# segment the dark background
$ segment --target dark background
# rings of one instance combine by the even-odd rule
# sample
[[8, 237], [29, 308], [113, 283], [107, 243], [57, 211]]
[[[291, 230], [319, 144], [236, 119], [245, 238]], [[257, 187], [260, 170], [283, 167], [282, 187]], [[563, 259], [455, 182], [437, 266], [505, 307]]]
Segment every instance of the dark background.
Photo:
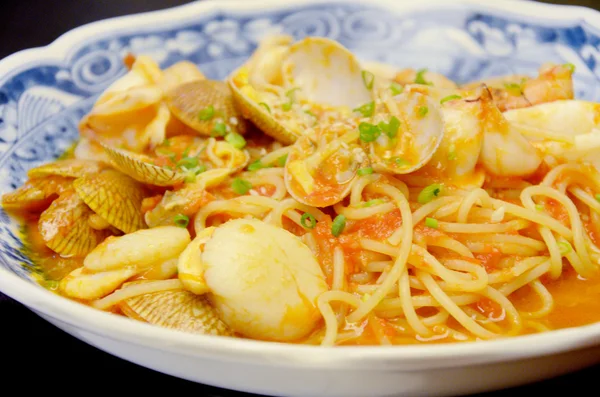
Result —
[[[229, 397], [250, 397], [251, 395], [196, 384], [152, 371], [111, 356], [68, 335], [42, 320], [20, 304], [0, 294], [0, 339], [3, 343], [0, 356], [3, 395], [12, 396], [17, 392], [3, 392], [22, 386], [18, 393], [31, 392], [76, 394], [100, 393], [134, 391], [138, 394], [163, 390], [173, 394], [193, 393], [200, 396]], [[66, 31], [86, 23], [115, 16], [161, 9], [190, 2], [183, 0], [64, 0], [57, 1], [31, 0], [0, 0], [0, 14], [2, 18], [0, 25], [0, 58], [22, 49], [46, 45]], [[519, 388], [480, 395], [487, 397], [511, 396], [515, 393], [532, 395], [552, 392], [563, 394], [590, 390], [594, 396], [598, 394], [597, 380], [600, 376], [600, 365], [572, 374]], [[551, 0], [543, 2], [586, 6], [600, 9], [600, 0], [559, 1]]]

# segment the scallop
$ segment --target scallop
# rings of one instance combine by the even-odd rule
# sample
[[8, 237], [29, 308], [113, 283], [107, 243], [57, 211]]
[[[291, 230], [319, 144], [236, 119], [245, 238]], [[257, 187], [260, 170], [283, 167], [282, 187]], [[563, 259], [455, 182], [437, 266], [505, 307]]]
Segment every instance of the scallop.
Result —
[[374, 128], [370, 125], [384, 123], [389, 126], [394, 116], [398, 122], [398, 127], [394, 133], [382, 133], [378, 130], [374, 137], [372, 133], [368, 139], [360, 138], [373, 164], [374, 170], [399, 174], [408, 174], [423, 167], [432, 157], [438, 148], [444, 135], [444, 118], [439, 104], [430, 97], [414, 91], [409, 91], [385, 100], [386, 111], [377, 113], [373, 122], [365, 126], [365, 128]]
[[224, 124], [227, 132], [235, 132], [243, 134], [247, 131], [246, 121], [241, 117], [235, 105], [230, 88], [225, 82], [209, 80], [198, 80], [179, 85], [166, 94], [165, 100], [169, 109], [175, 117], [198, 133], [205, 136], [213, 136], [217, 133], [225, 134], [215, 130], [218, 122]]
[[92, 300], [99, 299], [111, 293], [126, 281], [140, 272], [136, 267], [123, 268], [109, 271], [99, 272], [93, 272], [83, 267], [74, 270], [59, 282], [59, 290], [65, 295], [72, 298], [86, 300]]
[[219, 317], [217, 313], [204, 296], [199, 296], [185, 290], [173, 290], [146, 294], [126, 299], [118, 305], [126, 316], [155, 325], [180, 331], [201, 334], [225, 336], [232, 336], [232, 333]]
[[325, 139], [316, 144], [306, 137], [300, 138], [292, 147], [285, 165], [284, 180], [289, 193], [299, 202], [316, 207], [326, 207], [340, 202], [349, 194], [359, 169], [369, 165], [368, 157], [362, 148], [354, 143], [348, 144], [341, 138], [333, 137]]
[[218, 312], [221, 319], [235, 332], [248, 338], [278, 341], [297, 341], [314, 331], [322, 317], [315, 303], [319, 295], [328, 290], [324, 275], [313, 253], [298, 237], [283, 229], [256, 219], [235, 219], [217, 227], [208, 228], [200, 232], [179, 258], [179, 277], [185, 287], [196, 293], [205, 293]]
[[171, 169], [152, 164], [152, 159], [148, 156], [113, 147], [102, 145], [110, 158], [114, 167], [118, 170], [132, 178], [140, 182], [157, 186], [170, 186], [182, 183], [185, 179], [185, 174]]
[[131, 233], [145, 227], [141, 207], [142, 201], [146, 194], [145, 188], [139, 183], [126, 175], [111, 169], [106, 169], [99, 173], [88, 175], [77, 179], [73, 184], [80, 198], [99, 216], [111, 225], [125, 233]]
[[87, 255], [84, 261], [84, 267], [91, 271], [109, 271], [122, 268], [131, 267], [144, 270], [178, 257], [190, 242], [190, 236], [187, 229], [174, 226], [164, 226], [148, 229], [144, 229], [121, 236], [112, 236], [106, 239]]
[[2, 206], [7, 210], [30, 211], [38, 211], [46, 209], [54, 199], [71, 187], [74, 178], [58, 176], [50, 176], [41, 178], [33, 178], [14, 191], [7, 193], [2, 196]]
[[100, 231], [93, 228], [89, 222], [89, 218], [95, 214], [79, 197], [73, 190], [68, 190], [59, 196], [40, 216], [38, 224], [39, 231], [43, 240], [49, 248], [64, 257], [79, 256], [84, 256], [94, 249], [108, 235], [106, 231]]
[[97, 161], [77, 159], [66, 159], [64, 160], [60, 160], [46, 164], [30, 169], [27, 174], [31, 178], [37, 178], [55, 175], [65, 177], [76, 178], [91, 174], [96, 173], [106, 167]]

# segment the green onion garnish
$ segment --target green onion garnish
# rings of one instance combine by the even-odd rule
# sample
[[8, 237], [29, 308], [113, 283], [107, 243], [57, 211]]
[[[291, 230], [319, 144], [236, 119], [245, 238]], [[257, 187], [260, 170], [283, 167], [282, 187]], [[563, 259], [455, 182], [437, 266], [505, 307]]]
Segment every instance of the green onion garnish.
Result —
[[226, 124], [222, 122], [219, 122], [215, 124], [212, 131], [213, 131], [214, 135], [219, 136], [225, 136], [227, 132], [227, 128]]
[[170, 139], [165, 139], [162, 143], [163, 146], [168, 147], [172, 144], [171, 143]]
[[516, 83], [504, 83], [504, 87], [512, 94], [518, 96], [522, 95], [523, 94], [521, 85]]
[[261, 101], [258, 105], [263, 107], [268, 113], [271, 113], [271, 109], [270, 108], [266, 103], [262, 102]]
[[572, 250], [572, 248], [569, 242], [565, 241], [561, 241], [557, 243], [557, 244], [559, 248], [561, 255], [565, 255], [571, 252]]
[[420, 106], [417, 112], [419, 116], [420, 117], [422, 118], [426, 116], [429, 110], [427, 106]]
[[245, 147], [246, 143], [246, 141], [243, 136], [237, 133], [231, 132], [233, 133], [230, 133], [225, 136], [225, 140], [237, 149], [241, 149]]
[[198, 115], [198, 118], [203, 121], [207, 121], [211, 119], [214, 116], [215, 112], [213, 105], [211, 105], [201, 110]]
[[376, 140], [380, 136], [381, 132], [380, 128], [378, 126], [364, 122], [359, 123], [359, 135], [361, 140], [365, 142], [372, 142]]
[[282, 105], [282, 109], [285, 111], [290, 111], [292, 107], [293, 103], [290, 101], [291, 102], [287, 102]]
[[565, 67], [569, 69], [571, 73], [574, 73], [576, 69], [575, 65], [571, 63], [568, 63], [564, 65]]
[[454, 143], [451, 143], [449, 147], [449, 151], [447, 156], [449, 161], [453, 161], [457, 159], [456, 147]]
[[198, 166], [198, 158], [194, 157], [185, 157], [183, 158], [177, 162], [177, 167], [181, 168], [184, 167], [189, 170], [197, 166]]
[[392, 139], [396, 137], [398, 130], [400, 126], [400, 122], [398, 118], [396, 116], [392, 116], [389, 122], [387, 123], [383, 122], [383, 121], [378, 124], [378, 126], [388, 137]]
[[596, 194], [595, 197], [595, 198], [599, 203], [600, 201], [600, 194]]
[[333, 220], [332, 227], [332, 235], [336, 237], [338, 237], [343, 231], [345, 227], [346, 223], [346, 217], [343, 215], [339, 215]]
[[365, 104], [357, 108], [353, 109], [354, 112], [360, 112], [363, 116], [364, 117], [371, 117], [373, 114], [375, 109], [375, 105], [374, 100], [370, 102]]
[[375, 205], [379, 205], [385, 202], [381, 199], [372, 199], [362, 204], [363, 207], [370, 207]]
[[240, 178], [235, 178], [231, 186], [234, 192], [239, 195], [244, 195], [248, 193], [252, 188], [252, 184], [248, 181]]
[[192, 183], [196, 181], [196, 173], [192, 171], [188, 171], [185, 176], [185, 180], [184, 178], [185, 183]]
[[430, 85], [434, 85], [430, 82], [426, 81], [424, 76], [427, 71], [429, 70], [425, 69], [421, 69], [417, 71], [416, 77], [414, 82], [417, 84]]
[[316, 220], [312, 214], [308, 213], [304, 213], [301, 218], [301, 223], [305, 228], [312, 229], [316, 226]]
[[189, 223], [189, 217], [185, 215], [181, 214], [177, 214], [174, 218], [174, 221], [175, 225], [183, 228], [187, 227]]
[[442, 185], [436, 183], [428, 186], [423, 189], [422, 190], [419, 194], [417, 199], [420, 204], [425, 204], [431, 201], [440, 194], [442, 187]]
[[430, 228], [437, 229], [438, 227], [438, 222], [437, 220], [433, 218], [427, 217], [425, 220], [425, 225]]
[[442, 99], [441, 98], [440, 104], [443, 104], [449, 101], [450, 101], [458, 99], [462, 99], [463, 98], [459, 95], [458, 95], [454, 94], [456, 95], [451, 95], [447, 96]]
[[392, 159], [394, 160], [393, 161], [397, 166], [402, 167], [408, 165], [410, 165], [410, 162], [400, 157], [396, 157]]
[[309, 110], [305, 110], [304, 112], [314, 118], [318, 118], [317, 117], [313, 112]]
[[364, 167], [366, 168], [362, 168], [358, 169], [357, 173], [359, 176], [363, 176], [373, 174], [374, 171], [372, 167]]
[[280, 167], [284, 167], [286, 163], [288, 156], [288, 154], [285, 154], [277, 159], [277, 162]]
[[363, 82], [366, 88], [370, 90], [371, 89], [373, 88], [374, 80], [375, 77], [373, 73], [369, 72], [370, 71], [363, 70], [362, 72], [362, 76]]
[[266, 166], [262, 163], [260, 159], [253, 162], [247, 167], [248, 171], [256, 171], [263, 168], [266, 168]]
[[538, 211], [542, 211], [544, 210], [544, 206], [541, 204], [537, 204], [536, 203], [535, 208]]
[[51, 290], [55, 290], [58, 288], [59, 284], [59, 282], [55, 280], [45, 280], [44, 284], [46, 288]]
[[404, 89], [404, 87], [399, 84], [395, 82], [392, 82], [390, 86], [390, 90], [391, 90], [393, 97], [402, 93]]

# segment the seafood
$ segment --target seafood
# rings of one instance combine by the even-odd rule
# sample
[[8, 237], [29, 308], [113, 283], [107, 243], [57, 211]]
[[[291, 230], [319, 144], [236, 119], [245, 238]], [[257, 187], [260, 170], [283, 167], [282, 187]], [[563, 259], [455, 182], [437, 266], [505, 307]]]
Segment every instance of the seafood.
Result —
[[59, 283], [59, 290], [67, 296], [75, 299], [90, 300], [99, 299], [107, 295], [112, 292], [124, 282], [139, 272], [138, 268], [132, 267], [126, 267], [108, 271], [100, 272], [92, 272], [84, 267], [74, 270], [65, 277]]
[[70, 159], [65, 159], [46, 164], [31, 169], [27, 172], [28, 178], [41, 178], [54, 175], [59, 176], [73, 178], [78, 178], [90, 174], [96, 173], [102, 170], [105, 167], [100, 163], [92, 160]]
[[128, 176], [112, 169], [107, 169], [95, 174], [90, 174], [75, 180], [73, 185], [78, 195], [95, 213], [109, 224], [123, 232], [130, 233], [145, 227], [144, 221], [141, 212], [141, 204], [146, 193], [144, 187]]
[[49, 206], [51, 202], [61, 194], [70, 188], [73, 180], [72, 178], [57, 176], [49, 176], [47, 177], [30, 179], [19, 188], [2, 196], [2, 206], [6, 209], [24, 211], [38, 211], [43, 210]]
[[314, 329], [320, 317], [316, 304], [317, 297], [328, 289], [323, 273], [310, 250], [299, 238], [284, 230], [255, 219], [235, 219], [219, 227], [206, 229], [195, 239], [181, 256], [179, 264], [179, 276], [183, 283], [197, 293], [209, 292], [208, 297], [219, 313], [222, 320], [233, 330], [247, 337], [281, 341], [296, 340], [307, 335]]

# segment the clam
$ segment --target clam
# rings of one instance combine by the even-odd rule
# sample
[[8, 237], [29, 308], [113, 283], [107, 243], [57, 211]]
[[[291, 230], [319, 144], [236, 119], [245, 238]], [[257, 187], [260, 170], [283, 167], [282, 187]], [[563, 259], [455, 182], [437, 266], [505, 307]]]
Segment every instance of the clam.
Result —
[[397, 174], [405, 174], [410, 173], [422, 167], [430, 160], [440, 144], [444, 135], [444, 119], [439, 103], [429, 96], [413, 91], [408, 91], [393, 97], [384, 98], [385, 111], [377, 111], [370, 123], [364, 122], [358, 125], [361, 132], [361, 141], [371, 160], [376, 171], [385, 171]]
[[185, 174], [171, 169], [155, 165], [152, 159], [148, 156], [109, 146], [103, 145], [104, 149], [110, 158], [114, 167], [118, 170], [139, 182], [159, 186], [172, 186], [183, 182], [185, 178]]
[[33, 178], [29, 180], [19, 188], [2, 196], [2, 206], [6, 209], [10, 210], [29, 211], [39, 211], [47, 208], [54, 199], [70, 188], [74, 178], [58, 176], [49, 176], [41, 178]]
[[94, 229], [89, 223], [89, 219], [94, 213], [79, 197], [74, 190], [67, 190], [58, 197], [40, 216], [38, 226], [41, 237], [49, 248], [64, 257], [77, 256], [82, 256], [87, 254], [101, 242], [107, 236], [107, 232]]
[[[126, 316], [155, 325], [185, 332], [214, 335], [227, 336], [233, 335], [229, 329], [221, 320], [215, 310], [204, 296], [199, 296], [185, 290], [173, 290], [146, 294], [126, 299], [119, 304], [120, 309]], [[128, 283], [122, 288], [126, 288], [133, 283]]]
[[146, 223], [150, 228], [162, 225], [172, 225], [174, 217], [180, 214], [191, 217], [197, 213], [199, 209], [211, 201], [214, 197], [206, 191], [206, 188], [217, 185], [225, 180], [231, 172], [229, 169], [212, 169], [197, 175], [194, 182], [187, 183], [180, 189], [166, 192], [156, 207], [146, 213], [145, 218]]
[[145, 227], [141, 209], [141, 203], [146, 194], [144, 187], [139, 183], [126, 175], [111, 169], [107, 169], [98, 173], [87, 175], [76, 180], [73, 185], [80, 198], [99, 216], [111, 225], [125, 233], [131, 233]]
[[74, 159], [66, 159], [49, 163], [30, 169], [27, 174], [31, 178], [37, 178], [55, 175], [66, 177], [76, 178], [99, 172], [99, 171], [105, 167], [99, 162], [90, 160]]
[[[371, 75], [363, 73], [359, 62], [348, 50], [338, 43], [330, 39], [313, 37], [305, 39], [291, 45], [285, 40], [265, 42], [261, 45], [252, 59], [232, 74], [229, 81], [234, 97], [240, 108], [243, 116], [248, 118], [267, 134], [285, 144], [291, 144], [317, 123], [324, 121], [333, 121], [349, 115], [351, 110], [372, 100], [373, 96], [371, 90], [373, 83]], [[269, 63], [269, 67], [260, 67]], [[281, 65], [279, 69], [272, 65]]]
[[280, 341], [296, 341], [310, 334], [322, 319], [316, 304], [319, 295], [328, 290], [323, 272], [311, 250], [304, 244], [300, 238], [285, 230], [256, 219], [235, 219], [216, 227], [205, 228], [188, 246], [179, 259], [179, 277], [185, 287], [198, 294], [206, 294], [224, 322], [232, 331], [253, 339]]
[[185, 61], [180, 61], [167, 68], [163, 72], [162, 77], [158, 80], [158, 85], [161, 89], [165, 93], [173, 89], [182, 84], [194, 81], [202, 80], [206, 79], [204, 75], [193, 62]]
[[198, 133], [205, 136], [224, 135], [229, 132], [245, 133], [247, 129], [246, 122], [238, 113], [229, 87], [226, 82], [209, 80], [197, 80], [177, 86], [166, 93], [165, 101], [172, 114], [183, 123]]
[[338, 139], [335, 135], [327, 137], [323, 136], [317, 144], [313, 143], [308, 137], [301, 137], [292, 147], [285, 165], [284, 179], [288, 192], [299, 202], [316, 207], [325, 207], [336, 204], [342, 200], [349, 194], [359, 169], [369, 165], [368, 157], [362, 148], [353, 142], [348, 143], [344, 142], [344, 137]]

